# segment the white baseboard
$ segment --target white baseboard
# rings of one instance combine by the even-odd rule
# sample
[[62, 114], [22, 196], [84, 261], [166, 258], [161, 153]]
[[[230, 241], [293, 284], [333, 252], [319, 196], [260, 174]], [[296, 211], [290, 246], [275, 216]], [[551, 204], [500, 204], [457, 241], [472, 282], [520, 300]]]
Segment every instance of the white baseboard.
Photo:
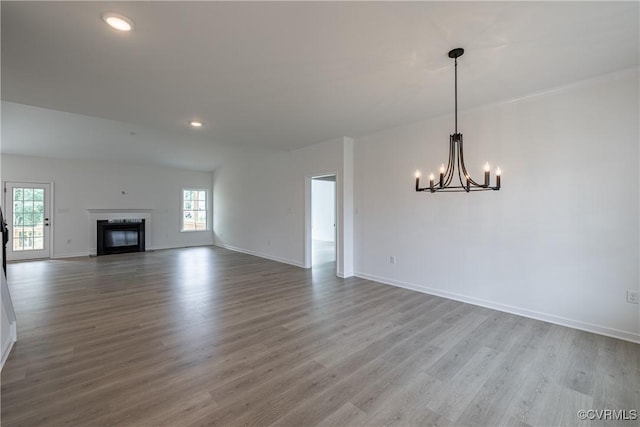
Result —
[[213, 244], [215, 246], [230, 250], [247, 254], [279, 262], [291, 265], [302, 268], [306, 268], [304, 264], [296, 261], [277, 257], [267, 254], [236, 247], [218, 242]]
[[3, 344], [2, 349], [2, 353], [0, 361], [0, 372], [9, 356], [14, 345], [17, 340], [17, 325], [15, 319], [10, 325], [10, 330], [9, 339]]
[[[88, 251], [78, 252], [72, 252], [59, 254], [55, 254], [51, 259], [58, 259], [78, 257], [97, 256], [95, 248]], [[193, 245], [183, 246], [185, 245], [177, 246], [168, 246], [146, 247], [144, 251], [149, 251], [149, 252], [158, 250], [175, 249], [193, 247], [205, 247], [213, 245], [208, 243], [206, 244], [197, 245]]]
[[368, 274], [360, 272], [356, 272], [354, 276], [384, 284], [390, 285], [458, 301], [513, 314], [542, 321], [598, 334], [636, 343], [640, 343], [640, 334], [592, 324], [547, 313], [539, 312], [522, 308], [498, 303], [423, 286]]
[[90, 256], [90, 254], [87, 250], [82, 252], [71, 252], [59, 254], [56, 254], [51, 258], [54, 259], [72, 258], [77, 257], [85, 257]]

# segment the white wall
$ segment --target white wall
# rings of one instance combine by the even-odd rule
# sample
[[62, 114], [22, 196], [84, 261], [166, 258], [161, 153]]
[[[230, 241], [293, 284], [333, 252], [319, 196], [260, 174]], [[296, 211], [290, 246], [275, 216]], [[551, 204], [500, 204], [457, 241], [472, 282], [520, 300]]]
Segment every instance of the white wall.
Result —
[[328, 174], [336, 174], [338, 222], [337, 265], [338, 275], [352, 275], [352, 206], [343, 202], [345, 193], [351, 199], [353, 162], [349, 155], [354, 141], [344, 137], [300, 149], [271, 155], [261, 159], [249, 159], [226, 164], [216, 170], [214, 176], [214, 237], [217, 245], [304, 267], [310, 266], [310, 252], [306, 246], [305, 235], [308, 220], [310, 225], [310, 201], [311, 177]]
[[10, 155], [2, 154], [2, 181], [54, 182], [53, 237], [53, 257], [59, 257], [88, 255], [91, 243], [95, 238], [96, 230], [90, 226], [88, 209], [148, 210], [149, 218], [146, 225], [146, 249], [155, 249], [213, 244], [212, 231], [180, 233], [181, 188], [200, 188], [207, 189], [211, 201], [213, 175], [209, 173], [140, 165], [80, 160], [64, 160]]
[[[17, 338], [17, 324], [16, 317], [11, 297], [9, 291], [6, 277], [1, 268], [3, 261], [3, 254], [1, 246], [0, 249], [0, 300], [0, 371], [3, 367]], [[3, 197], [0, 197], [0, 208], [1, 206], [4, 214], [6, 214]], [[0, 160], [0, 176], [2, 176], [2, 163]], [[2, 150], [2, 138], [0, 138], [0, 153]], [[0, 239], [0, 245], [4, 243]]]
[[335, 240], [335, 181], [312, 179], [312, 238], [315, 240], [334, 242]]
[[[618, 337], [638, 341], [640, 329], [639, 306], [625, 302], [625, 291], [639, 288], [639, 98], [637, 68], [517, 101], [461, 112], [458, 127], [465, 137], [465, 162], [475, 180], [482, 180], [482, 166], [486, 160], [503, 168], [502, 191], [495, 192], [435, 194], [414, 192], [413, 172], [419, 168], [426, 176], [446, 160], [453, 116], [388, 130], [356, 140], [355, 213], [356, 275]], [[390, 255], [398, 257], [395, 265], [389, 263]]]
[[[0, 322], [1, 328], [0, 332], [1, 338], [1, 349], [0, 370], [4, 365], [4, 363], [9, 354], [10, 350], [13, 340], [12, 341], [11, 327], [12, 321], [10, 321], [8, 316], [8, 312], [4, 305], [4, 301], [3, 300], [2, 309], [0, 315]], [[5, 282], [4, 274], [2, 274], [2, 281]], [[6, 286], [3, 283], [2, 286]]]
[[1, 304], [0, 322], [1, 328], [1, 344], [0, 367], [2, 369], [10, 353], [13, 346], [17, 339], [17, 325], [16, 316], [4, 272], [0, 272], [1, 290], [0, 294], [2, 299]]

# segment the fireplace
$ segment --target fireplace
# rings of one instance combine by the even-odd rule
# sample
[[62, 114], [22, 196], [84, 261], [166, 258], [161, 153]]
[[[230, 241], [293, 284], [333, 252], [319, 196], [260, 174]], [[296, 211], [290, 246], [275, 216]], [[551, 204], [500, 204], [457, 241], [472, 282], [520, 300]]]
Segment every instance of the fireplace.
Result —
[[145, 219], [119, 219], [117, 220], [97, 220], [97, 255], [102, 255], [135, 252], [145, 252]]

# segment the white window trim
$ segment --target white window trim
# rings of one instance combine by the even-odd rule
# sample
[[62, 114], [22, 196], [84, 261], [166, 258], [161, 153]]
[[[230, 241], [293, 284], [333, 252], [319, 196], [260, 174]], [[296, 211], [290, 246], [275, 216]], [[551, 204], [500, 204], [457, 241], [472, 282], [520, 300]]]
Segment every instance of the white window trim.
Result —
[[[205, 188], [184, 187], [181, 190], [179, 195], [180, 197], [179, 228], [181, 233], [193, 233], [210, 232], [211, 230], [210, 223], [211, 225], [211, 206], [209, 196], [209, 190]], [[204, 191], [206, 199], [206, 211], [207, 215], [206, 228], [201, 230], [184, 230], [184, 212], [185, 208], [184, 201], [184, 191]]]

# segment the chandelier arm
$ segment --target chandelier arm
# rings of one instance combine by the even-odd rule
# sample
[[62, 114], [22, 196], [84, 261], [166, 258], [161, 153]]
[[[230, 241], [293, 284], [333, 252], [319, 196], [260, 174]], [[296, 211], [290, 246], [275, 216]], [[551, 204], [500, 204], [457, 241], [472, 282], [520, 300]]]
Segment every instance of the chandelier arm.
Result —
[[447, 175], [446, 179], [444, 183], [444, 187], [446, 187], [450, 185], [453, 179], [455, 171], [455, 154], [452, 154], [450, 162], [450, 166], [448, 168]]
[[455, 168], [455, 142], [452, 135], [450, 136], [449, 157], [447, 167], [445, 180], [444, 181], [443, 186], [446, 187], [451, 183], [453, 176]]
[[460, 138], [460, 150], [461, 164], [462, 172], [464, 173], [465, 177], [469, 177], [469, 182], [475, 186], [482, 187], [484, 186], [479, 184], [473, 180], [468, 172], [467, 172], [463, 156], [463, 137], [461, 133]]
[[463, 182], [462, 176], [461, 172], [462, 172], [461, 162], [461, 158], [460, 145], [458, 145], [458, 175], [459, 181], [462, 187], [466, 189], [464, 190], [467, 191], [466, 188], [466, 182]]
[[466, 177], [468, 177], [471, 183], [473, 181], [467, 171], [466, 168], [464, 161], [463, 150], [463, 137], [464, 136], [460, 135], [460, 152], [459, 154], [461, 159], [460, 164], [460, 168], [466, 179]]
[[455, 175], [456, 171], [456, 164], [458, 160], [458, 155], [457, 142], [454, 133], [451, 137], [451, 146], [450, 150], [451, 156], [451, 171], [450, 175], [449, 184], [451, 184]]
[[461, 175], [461, 171], [460, 164], [461, 160], [460, 153], [461, 155], [460, 148], [459, 139], [456, 139], [456, 161], [455, 159], [456, 165], [456, 169], [458, 177], [458, 179], [460, 183], [463, 188], [465, 187], [465, 183]]
[[439, 189], [446, 187], [448, 184], [449, 177], [450, 173], [451, 153], [451, 138], [450, 140], [449, 149], [449, 153], [448, 157], [447, 166], [443, 174], [442, 185], [442, 187], [438, 186]]
[[[467, 187], [455, 186], [453, 187], [449, 187], [441, 189], [434, 189], [434, 192], [467, 192], [466, 188]], [[485, 191], [494, 190], [493, 188], [475, 187], [470, 187], [470, 189], [468, 192], [481, 191]]]

